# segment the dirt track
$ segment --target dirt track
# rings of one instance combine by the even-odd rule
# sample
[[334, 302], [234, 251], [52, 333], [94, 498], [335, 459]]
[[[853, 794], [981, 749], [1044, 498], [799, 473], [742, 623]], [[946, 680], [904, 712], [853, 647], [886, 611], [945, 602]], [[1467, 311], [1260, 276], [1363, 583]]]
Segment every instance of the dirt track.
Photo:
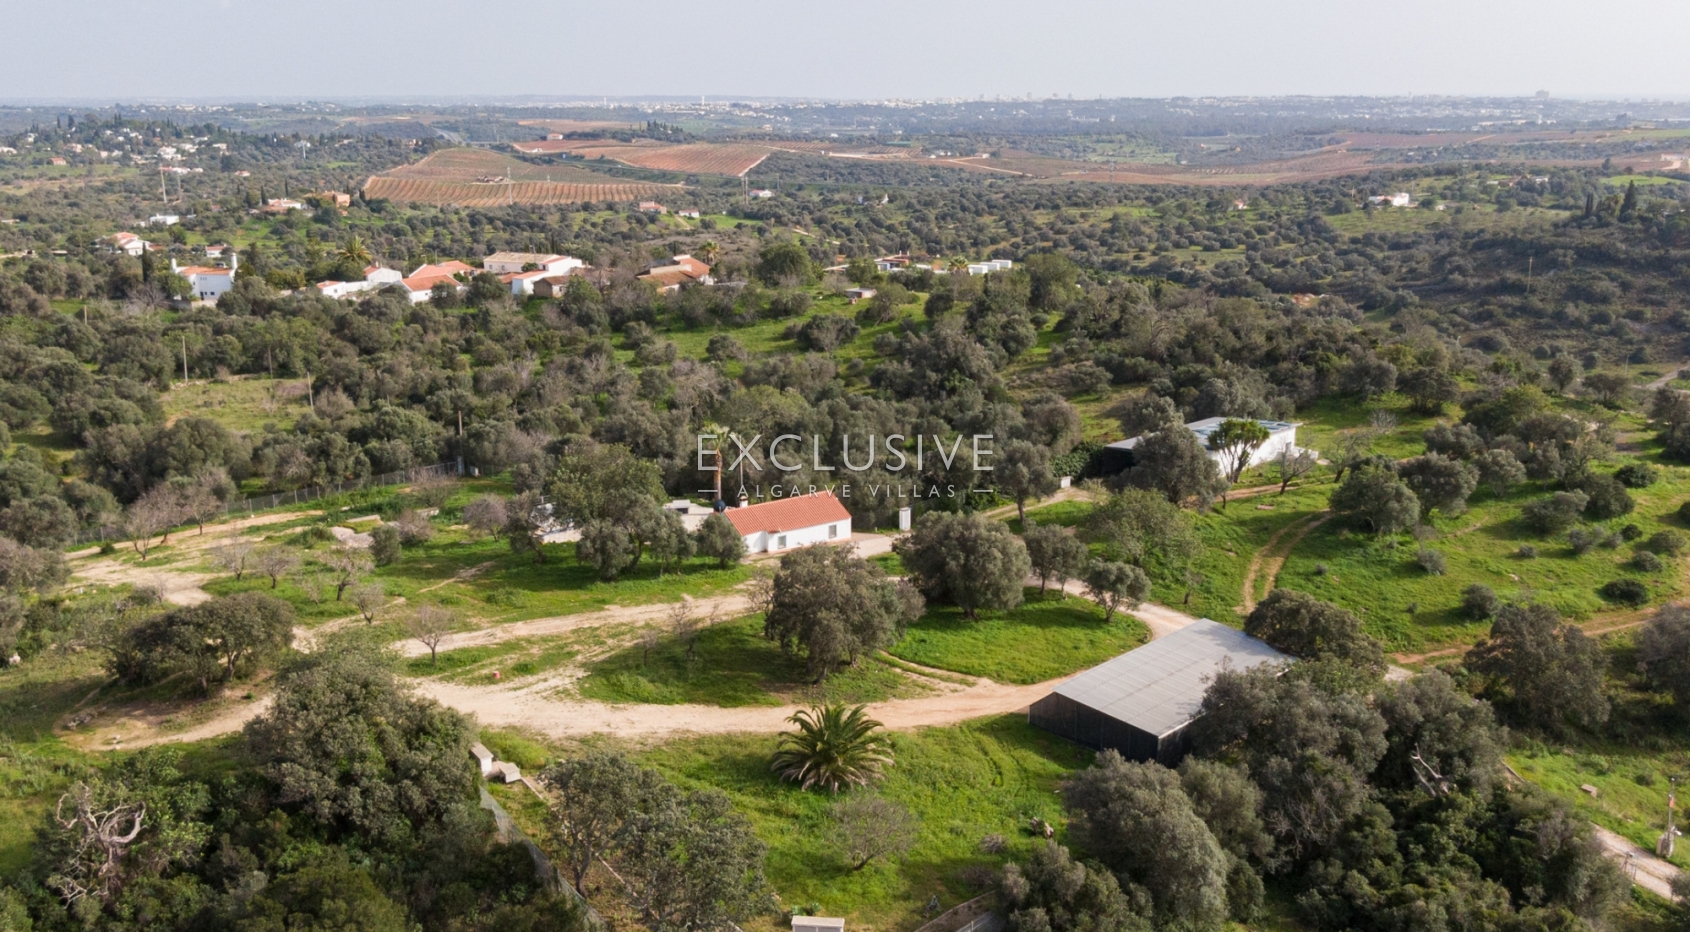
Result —
[[[125, 562], [114, 555], [102, 556], [93, 548], [70, 554], [73, 582], [84, 584], [109, 585], [129, 584], [137, 587], [161, 589], [165, 600], [176, 605], [195, 605], [212, 598], [200, 586], [219, 575], [162, 567], [144, 567]], [[170, 555], [176, 562], [195, 563], [211, 548], [227, 541], [230, 533], [322, 514], [320, 510], [260, 515], [205, 527], [203, 534], [196, 530], [173, 531]], [[243, 534], [249, 541], [261, 538]]]
[[[1266, 590], [1270, 592], [1275, 586], [1278, 574], [1291, 553], [1304, 536], [1331, 518], [1330, 512], [1326, 512], [1306, 520], [1289, 524], [1276, 532], [1252, 558], [1246, 571], [1242, 586], [1242, 605], [1244, 613], [1249, 613], [1256, 605], [1255, 591], [1257, 577], [1266, 576]], [[1290, 534], [1289, 538], [1281, 547], [1281, 539]]]

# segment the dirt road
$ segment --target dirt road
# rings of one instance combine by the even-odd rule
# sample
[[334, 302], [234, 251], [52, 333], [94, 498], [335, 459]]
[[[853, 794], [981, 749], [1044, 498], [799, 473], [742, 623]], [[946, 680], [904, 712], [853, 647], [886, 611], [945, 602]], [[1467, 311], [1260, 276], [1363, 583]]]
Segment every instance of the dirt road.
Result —
[[1682, 373], [1686, 371], [1690, 366], [1680, 366], [1674, 368], [1661, 377], [1654, 380], [1642, 386], [1651, 391], [1666, 387]]
[[[547, 697], [544, 693], [558, 684], [546, 683], [515, 690], [427, 681], [419, 685], [419, 691], [448, 706], [476, 716], [483, 726], [527, 728], [551, 737], [576, 737], [589, 734], [646, 737], [686, 734], [775, 733], [786, 727], [786, 719], [804, 706], [730, 708], [696, 705], [622, 705]], [[954, 724], [983, 716], [1022, 711], [1066, 677], [1039, 684], [1015, 687], [980, 679], [973, 685], [938, 695], [869, 704], [868, 713], [892, 730]]]
[[1682, 872], [1680, 868], [1655, 856], [1653, 852], [1640, 847], [1622, 836], [1598, 825], [1593, 825], [1594, 832], [1606, 855], [1620, 861], [1624, 870], [1636, 885], [1670, 901], [1673, 899], [1671, 884]]
[[[615, 624], [637, 624], [665, 621], [675, 603], [656, 603], [636, 606], [607, 606], [599, 611], [529, 620], [449, 635], [437, 646], [439, 651], [494, 644], [520, 638], [561, 634], [582, 629]], [[704, 619], [716, 616], [724, 620], [745, 615], [753, 610], [749, 597], [743, 594], [733, 594], [725, 596], [693, 600], [693, 617]], [[416, 640], [406, 640], [395, 648], [405, 657], [427, 656], [429, 649]]]
[[[1331, 516], [1330, 512], [1322, 512], [1310, 518], [1289, 524], [1274, 533], [1268, 541], [1252, 558], [1247, 568], [1242, 585], [1242, 605], [1244, 613], [1249, 613], [1256, 605], [1255, 591], [1257, 578], [1266, 576], [1266, 591], [1271, 592], [1276, 585], [1277, 575], [1292, 552], [1305, 535], [1327, 521]], [[1289, 540], [1281, 541], [1289, 535]]]

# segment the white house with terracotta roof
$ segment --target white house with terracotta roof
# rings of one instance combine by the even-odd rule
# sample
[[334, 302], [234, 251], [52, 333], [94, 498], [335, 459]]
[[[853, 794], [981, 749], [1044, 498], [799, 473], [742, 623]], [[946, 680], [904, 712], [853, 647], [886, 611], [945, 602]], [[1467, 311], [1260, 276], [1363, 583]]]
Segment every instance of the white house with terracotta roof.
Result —
[[819, 491], [728, 509], [724, 514], [743, 537], [748, 553], [776, 553], [814, 544], [850, 542], [852, 533], [852, 516], [831, 492]]
[[107, 241], [114, 250], [135, 257], [141, 256], [147, 249], [150, 244], [135, 234], [127, 232], [119, 232], [108, 237]]
[[172, 271], [186, 279], [189, 283], [193, 294], [198, 300], [215, 301], [232, 288], [239, 258], [231, 253], [230, 267], [190, 266], [179, 266], [173, 259], [171, 265]]

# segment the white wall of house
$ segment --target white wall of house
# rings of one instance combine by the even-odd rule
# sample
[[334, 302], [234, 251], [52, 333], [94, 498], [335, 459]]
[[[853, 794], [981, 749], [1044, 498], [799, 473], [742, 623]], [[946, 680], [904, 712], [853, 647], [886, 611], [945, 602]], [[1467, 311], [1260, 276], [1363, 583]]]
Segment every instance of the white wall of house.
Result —
[[378, 283], [367, 280], [359, 282], [336, 282], [319, 284], [319, 292], [325, 297], [336, 299], [346, 298], [361, 292], [373, 290], [378, 287]]
[[227, 272], [220, 274], [200, 274], [192, 275], [188, 279], [196, 297], [202, 300], [215, 301], [223, 294], [231, 289], [233, 284], [233, 272]]
[[[1271, 432], [1268, 439], [1251, 454], [1246, 468], [1253, 468], [1276, 460], [1286, 448], [1296, 450], [1296, 427], [1291, 427]], [[1232, 465], [1228, 456], [1221, 451], [1210, 449], [1208, 453], [1211, 459], [1215, 461], [1223, 473], [1227, 473]]]
[[850, 541], [852, 533], [851, 519], [847, 516], [836, 521], [804, 528], [775, 532], [759, 531], [744, 537], [748, 553], [776, 553], [819, 543], [836, 543]]

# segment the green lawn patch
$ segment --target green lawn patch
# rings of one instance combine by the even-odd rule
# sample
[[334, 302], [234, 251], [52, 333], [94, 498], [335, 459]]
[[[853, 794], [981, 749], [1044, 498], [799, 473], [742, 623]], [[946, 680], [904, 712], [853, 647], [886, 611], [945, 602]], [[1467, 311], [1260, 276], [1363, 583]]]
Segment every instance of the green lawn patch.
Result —
[[[833, 797], [781, 782], [768, 770], [773, 736], [723, 736], [673, 741], [644, 753], [642, 761], [690, 788], [723, 790], [770, 847], [765, 869], [773, 887], [788, 907], [815, 904], [823, 915], [846, 916], [848, 925], [892, 932], [909, 932], [924, 923], [923, 906], [935, 895], [945, 909], [985, 891], [978, 884], [1010, 860], [1025, 860], [1036, 845], [1044, 843], [1024, 830], [1031, 816], [1061, 824], [1064, 812], [1055, 791], [1066, 774], [1090, 763], [1092, 752], [1028, 726], [1023, 716], [1005, 715], [949, 727], [890, 734], [896, 761], [875, 791], [909, 809], [919, 819], [918, 842], [903, 861], [874, 862], [857, 873], [831, 847]], [[987, 835], [1003, 835], [1008, 849], [998, 855], [981, 852], [981, 840]]]
[[[1468, 513], [1455, 517], [1433, 516], [1436, 536], [1417, 542], [1408, 535], [1384, 540], [1358, 533], [1334, 519], [1311, 532], [1289, 557], [1280, 576], [1280, 585], [1309, 593], [1357, 612], [1371, 632], [1393, 650], [1409, 650], [1477, 639], [1487, 627], [1458, 613], [1462, 590], [1474, 582], [1489, 586], [1505, 599], [1531, 598], [1553, 605], [1568, 618], [1583, 619], [1618, 608], [1596, 594], [1601, 585], [1618, 578], [1639, 578], [1648, 586], [1655, 605], [1682, 591], [1682, 561], [1668, 559], [1659, 572], [1641, 574], [1628, 565], [1634, 553], [1633, 546], [1596, 547], [1581, 555], [1574, 554], [1563, 535], [1547, 538], [1534, 534], [1519, 521], [1520, 509], [1551, 490], [1530, 482], [1499, 501], [1483, 491], [1476, 494]], [[1662, 465], [1660, 482], [1631, 492], [1637, 504], [1632, 514], [1593, 525], [1613, 531], [1627, 524], [1636, 524], [1645, 538], [1664, 528], [1680, 526], [1671, 512], [1690, 494], [1690, 469]], [[1448, 563], [1444, 575], [1431, 575], [1414, 559], [1421, 545], [1443, 553]], [[1522, 544], [1536, 548], [1535, 559], [1518, 555]]]
[[656, 704], [701, 704], [725, 707], [772, 706], [794, 701], [833, 701], [859, 703], [923, 694], [926, 689], [899, 671], [865, 657], [854, 667], [833, 673], [819, 685], [806, 672], [803, 657], [784, 654], [762, 635], [762, 616], [756, 615], [712, 626], [700, 632], [690, 661], [684, 645], [665, 635], [650, 650], [638, 643], [589, 665], [589, 673], [577, 684], [582, 697], [609, 702]]
[[1041, 597], [1036, 589], [1028, 588], [1024, 605], [1006, 612], [982, 611], [978, 620], [968, 621], [954, 606], [932, 606], [924, 617], [911, 625], [905, 637], [889, 651], [895, 656], [922, 665], [1018, 684], [1036, 683], [1091, 667], [1145, 642], [1149, 633], [1139, 621], [1119, 614], [1105, 625], [1103, 609], [1089, 601], [1052, 591]]

